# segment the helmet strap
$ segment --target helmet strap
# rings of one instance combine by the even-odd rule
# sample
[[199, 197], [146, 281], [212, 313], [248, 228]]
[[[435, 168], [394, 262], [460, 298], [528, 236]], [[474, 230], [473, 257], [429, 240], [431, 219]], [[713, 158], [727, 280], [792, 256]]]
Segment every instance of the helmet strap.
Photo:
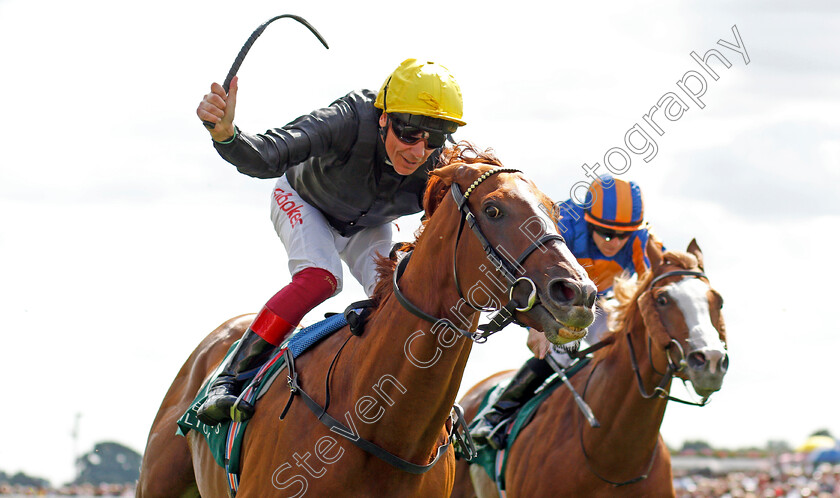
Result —
[[390, 118], [387, 112], [387, 94], [389, 85], [391, 80], [393, 76], [390, 76], [387, 81], [384, 88], [383, 101], [383, 114], [386, 119], [386, 123], [384, 127], [380, 127], [379, 132], [383, 142], [383, 144], [386, 140], [387, 136], [388, 128], [390, 128]]
[[387, 94], [390, 83], [391, 80], [393, 76], [390, 76], [387, 81], [384, 88], [383, 101], [383, 114], [384, 112], [387, 116]]
[[388, 129], [390, 128], [390, 117], [386, 116], [388, 115], [383, 112], [383, 116], [384, 114], [386, 119], [386, 123], [384, 126], [380, 126], [379, 129], [379, 134], [384, 144], [385, 140], [386, 141]]

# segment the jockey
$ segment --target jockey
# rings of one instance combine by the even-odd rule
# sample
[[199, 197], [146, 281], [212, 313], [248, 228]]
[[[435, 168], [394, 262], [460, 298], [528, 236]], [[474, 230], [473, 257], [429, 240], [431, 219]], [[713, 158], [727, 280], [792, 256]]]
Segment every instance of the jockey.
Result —
[[[603, 175], [589, 186], [584, 208], [570, 199], [555, 206], [559, 229], [573, 254], [597, 286], [600, 297], [606, 298], [611, 290], [615, 277], [623, 274], [644, 273], [650, 266], [645, 250], [649, 240], [661, 249], [662, 245], [651, 232], [644, 220], [643, 199], [640, 188], [636, 183]], [[554, 347], [537, 330], [529, 329], [528, 346], [535, 355], [523, 365], [500, 395], [496, 402], [482, 417], [470, 433], [477, 442], [498, 449], [505, 447], [505, 424], [545, 381], [554, 371], [544, 358], [550, 352], [561, 366], [569, 366], [571, 359], [564, 347]], [[606, 315], [599, 301], [594, 322], [588, 329], [586, 339], [590, 344], [597, 343], [608, 329]]]
[[388, 255], [393, 244], [391, 222], [401, 216], [420, 212], [429, 171], [433, 169], [447, 138], [462, 125], [463, 103], [459, 85], [447, 68], [436, 63], [407, 59], [386, 79], [377, 94], [369, 90], [353, 91], [328, 106], [298, 118], [286, 125], [260, 134], [245, 133], [233, 124], [238, 82], [234, 77], [227, 95], [222, 86], [214, 82], [197, 109], [198, 118], [215, 124], [210, 131], [217, 152], [244, 174], [260, 178], [278, 178], [271, 198], [271, 216], [276, 232], [285, 246], [292, 281], [267, 301], [224, 364], [208, 392], [208, 398], [197, 413], [201, 422], [214, 425], [231, 418], [244, 421], [254, 413], [253, 405], [240, 401], [235, 414], [232, 408], [242, 388], [244, 374], [262, 365], [286, 338], [307, 312], [342, 289], [342, 259], [369, 296], [376, 283], [376, 255]]

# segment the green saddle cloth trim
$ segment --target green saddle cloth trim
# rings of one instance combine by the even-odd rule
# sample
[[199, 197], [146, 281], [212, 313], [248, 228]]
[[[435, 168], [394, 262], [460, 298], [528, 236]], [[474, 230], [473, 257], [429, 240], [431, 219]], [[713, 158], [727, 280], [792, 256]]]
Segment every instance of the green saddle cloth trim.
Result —
[[[507, 449], [511, 447], [519, 434], [531, 421], [538, 407], [559, 387], [563, 385], [562, 380], [555, 374], [537, 395], [526, 403], [517, 414], [508, 435], [506, 447], [499, 452], [488, 445], [477, 446], [477, 457], [469, 463], [481, 465], [487, 473], [497, 484], [501, 490], [505, 490], [504, 475], [508, 459]], [[496, 400], [498, 396], [493, 395], [504, 387], [500, 382], [486, 393], [476, 413], [481, 413], [491, 399]], [[591, 361], [588, 357], [577, 362], [566, 371], [567, 378], [570, 378]], [[502, 465], [499, 473], [496, 472], [496, 465], [499, 453], [502, 453]]]
[[[178, 427], [176, 434], [185, 436], [190, 430], [194, 430], [205, 438], [213, 456], [218, 465], [224, 468], [231, 473], [238, 474], [240, 470], [240, 451], [246, 427], [249, 421], [240, 422], [234, 427], [232, 447], [230, 452], [231, 460], [227, 461], [225, 452], [228, 436], [234, 422], [228, 421], [212, 426], [202, 423], [197, 416], [197, 412], [207, 397], [208, 389], [220, 372], [218, 368], [199, 391], [189, 408], [177, 422]], [[286, 367], [286, 362], [284, 356], [280, 356], [267, 368], [260, 386], [256, 395], [257, 399], [270, 386], [277, 373]], [[225, 358], [231, 354], [239, 341], [237, 340], [231, 346]], [[247, 388], [249, 384], [243, 387], [243, 392]], [[224, 359], [219, 366], [225, 364]]]
[[[199, 391], [189, 408], [178, 421], [177, 435], [185, 435], [191, 430], [195, 430], [204, 436], [217, 464], [226, 469], [229, 475], [238, 475], [240, 470], [240, 451], [243, 438], [248, 421], [240, 422], [229, 421], [213, 426], [208, 426], [198, 420], [197, 411], [206, 399], [208, 388], [217, 377], [226, 362], [224, 359]], [[321, 340], [345, 326], [348, 322], [343, 314], [337, 313], [304, 329], [295, 331], [275, 352], [265, 365], [259, 368], [253, 379], [242, 387], [243, 399], [255, 404], [257, 399], [266, 391], [280, 371], [286, 368], [285, 350], [289, 351], [295, 359]], [[225, 360], [232, 353], [239, 341], [234, 341], [225, 356]], [[230, 439], [230, 461], [226, 460], [226, 447]], [[259, 384], [252, 388], [256, 380]], [[235, 486], [230, 490], [234, 491]]]

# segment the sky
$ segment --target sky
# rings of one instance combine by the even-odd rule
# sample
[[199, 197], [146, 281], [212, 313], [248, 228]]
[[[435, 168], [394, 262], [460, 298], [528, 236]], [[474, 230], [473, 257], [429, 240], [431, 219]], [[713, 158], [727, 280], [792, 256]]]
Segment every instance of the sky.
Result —
[[[332, 47], [327, 51], [302, 26], [284, 19], [268, 27], [241, 67], [236, 122], [243, 130], [262, 132], [326, 104], [356, 88], [376, 88], [405, 57], [433, 60], [447, 66], [461, 84], [467, 124], [455, 136], [494, 150], [505, 165], [520, 168], [557, 202], [569, 198], [572, 185], [585, 179], [581, 165], [606, 164], [604, 158], [636, 124], [652, 134], [643, 118], [669, 91], [682, 96], [688, 107], [675, 121], [662, 120], [654, 156], [634, 154], [622, 178], [638, 181], [645, 194], [647, 218], [666, 246], [683, 250], [694, 237], [704, 251], [708, 278], [724, 297], [731, 367], [721, 391], [703, 409], [670, 403], [661, 431], [670, 446], [697, 439], [726, 448], [761, 446], [772, 440], [798, 445], [817, 429], [840, 435], [837, 356], [840, 334], [831, 307], [840, 300], [837, 265], [828, 261], [840, 243], [840, 7], [834, 1], [723, 1], [461, 2], [430, 0], [417, 4], [377, 0], [363, 4], [330, 0], [289, 3], [273, 1], [108, 2], [103, 0], [0, 0], [0, 94], [4, 95], [0, 125], [0, 373], [8, 388], [0, 412], [0, 470], [42, 476], [57, 484], [73, 479], [73, 458], [102, 441], [116, 441], [142, 452], [151, 422], [175, 374], [198, 342], [226, 319], [256, 310], [289, 280], [284, 251], [269, 221], [269, 197], [274, 181], [244, 177], [217, 155], [194, 110], [213, 81], [221, 82], [244, 41], [258, 25], [276, 14], [291, 13], [307, 18]], [[461, 392], [496, 371], [516, 368], [529, 357], [523, 329], [514, 327], [473, 348]], [[692, 71], [704, 72], [690, 54], [702, 55], [716, 48], [731, 65], [712, 59], [717, 81], [706, 75], [702, 106], [681, 93], [679, 80], [699, 94]], [[344, 291], [312, 312], [307, 321], [364, 297], [359, 285], [347, 278]], [[417, 216], [401, 220], [395, 238], [412, 240]], [[744, 55], [730, 48], [736, 41], [738, 31]], [[622, 167], [619, 155], [611, 154], [611, 165]]]

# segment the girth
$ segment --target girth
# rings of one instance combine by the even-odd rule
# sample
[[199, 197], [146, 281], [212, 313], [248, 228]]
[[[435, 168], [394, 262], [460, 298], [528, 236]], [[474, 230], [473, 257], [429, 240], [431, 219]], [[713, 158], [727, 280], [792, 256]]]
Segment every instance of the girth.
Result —
[[[289, 371], [287, 380], [291, 393], [290, 398], [280, 418], [282, 420], [290, 407], [295, 395], [299, 395], [318, 420], [326, 426], [333, 432], [343, 437], [364, 451], [382, 460], [397, 469], [413, 474], [423, 474], [432, 468], [446, 452], [450, 445], [453, 438], [459, 441], [468, 441], [468, 446], [475, 450], [468, 432], [464, 434], [458, 434], [459, 429], [464, 430], [466, 423], [463, 419], [463, 412], [457, 405], [455, 410], [456, 418], [453, 424], [452, 433], [446, 443], [439, 446], [435, 455], [431, 462], [426, 465], [419, 465], [400, 458], [368, 440], [361, 438], [358, 434], [327, 413], [326, 408], [321, 406], [305, 392], [298, 382], [298, 377], [291, 352], [287, 349], [285, 353], [285, 357]], [[352, 419], [348, 419], [351, 423], [355, 429]]]

